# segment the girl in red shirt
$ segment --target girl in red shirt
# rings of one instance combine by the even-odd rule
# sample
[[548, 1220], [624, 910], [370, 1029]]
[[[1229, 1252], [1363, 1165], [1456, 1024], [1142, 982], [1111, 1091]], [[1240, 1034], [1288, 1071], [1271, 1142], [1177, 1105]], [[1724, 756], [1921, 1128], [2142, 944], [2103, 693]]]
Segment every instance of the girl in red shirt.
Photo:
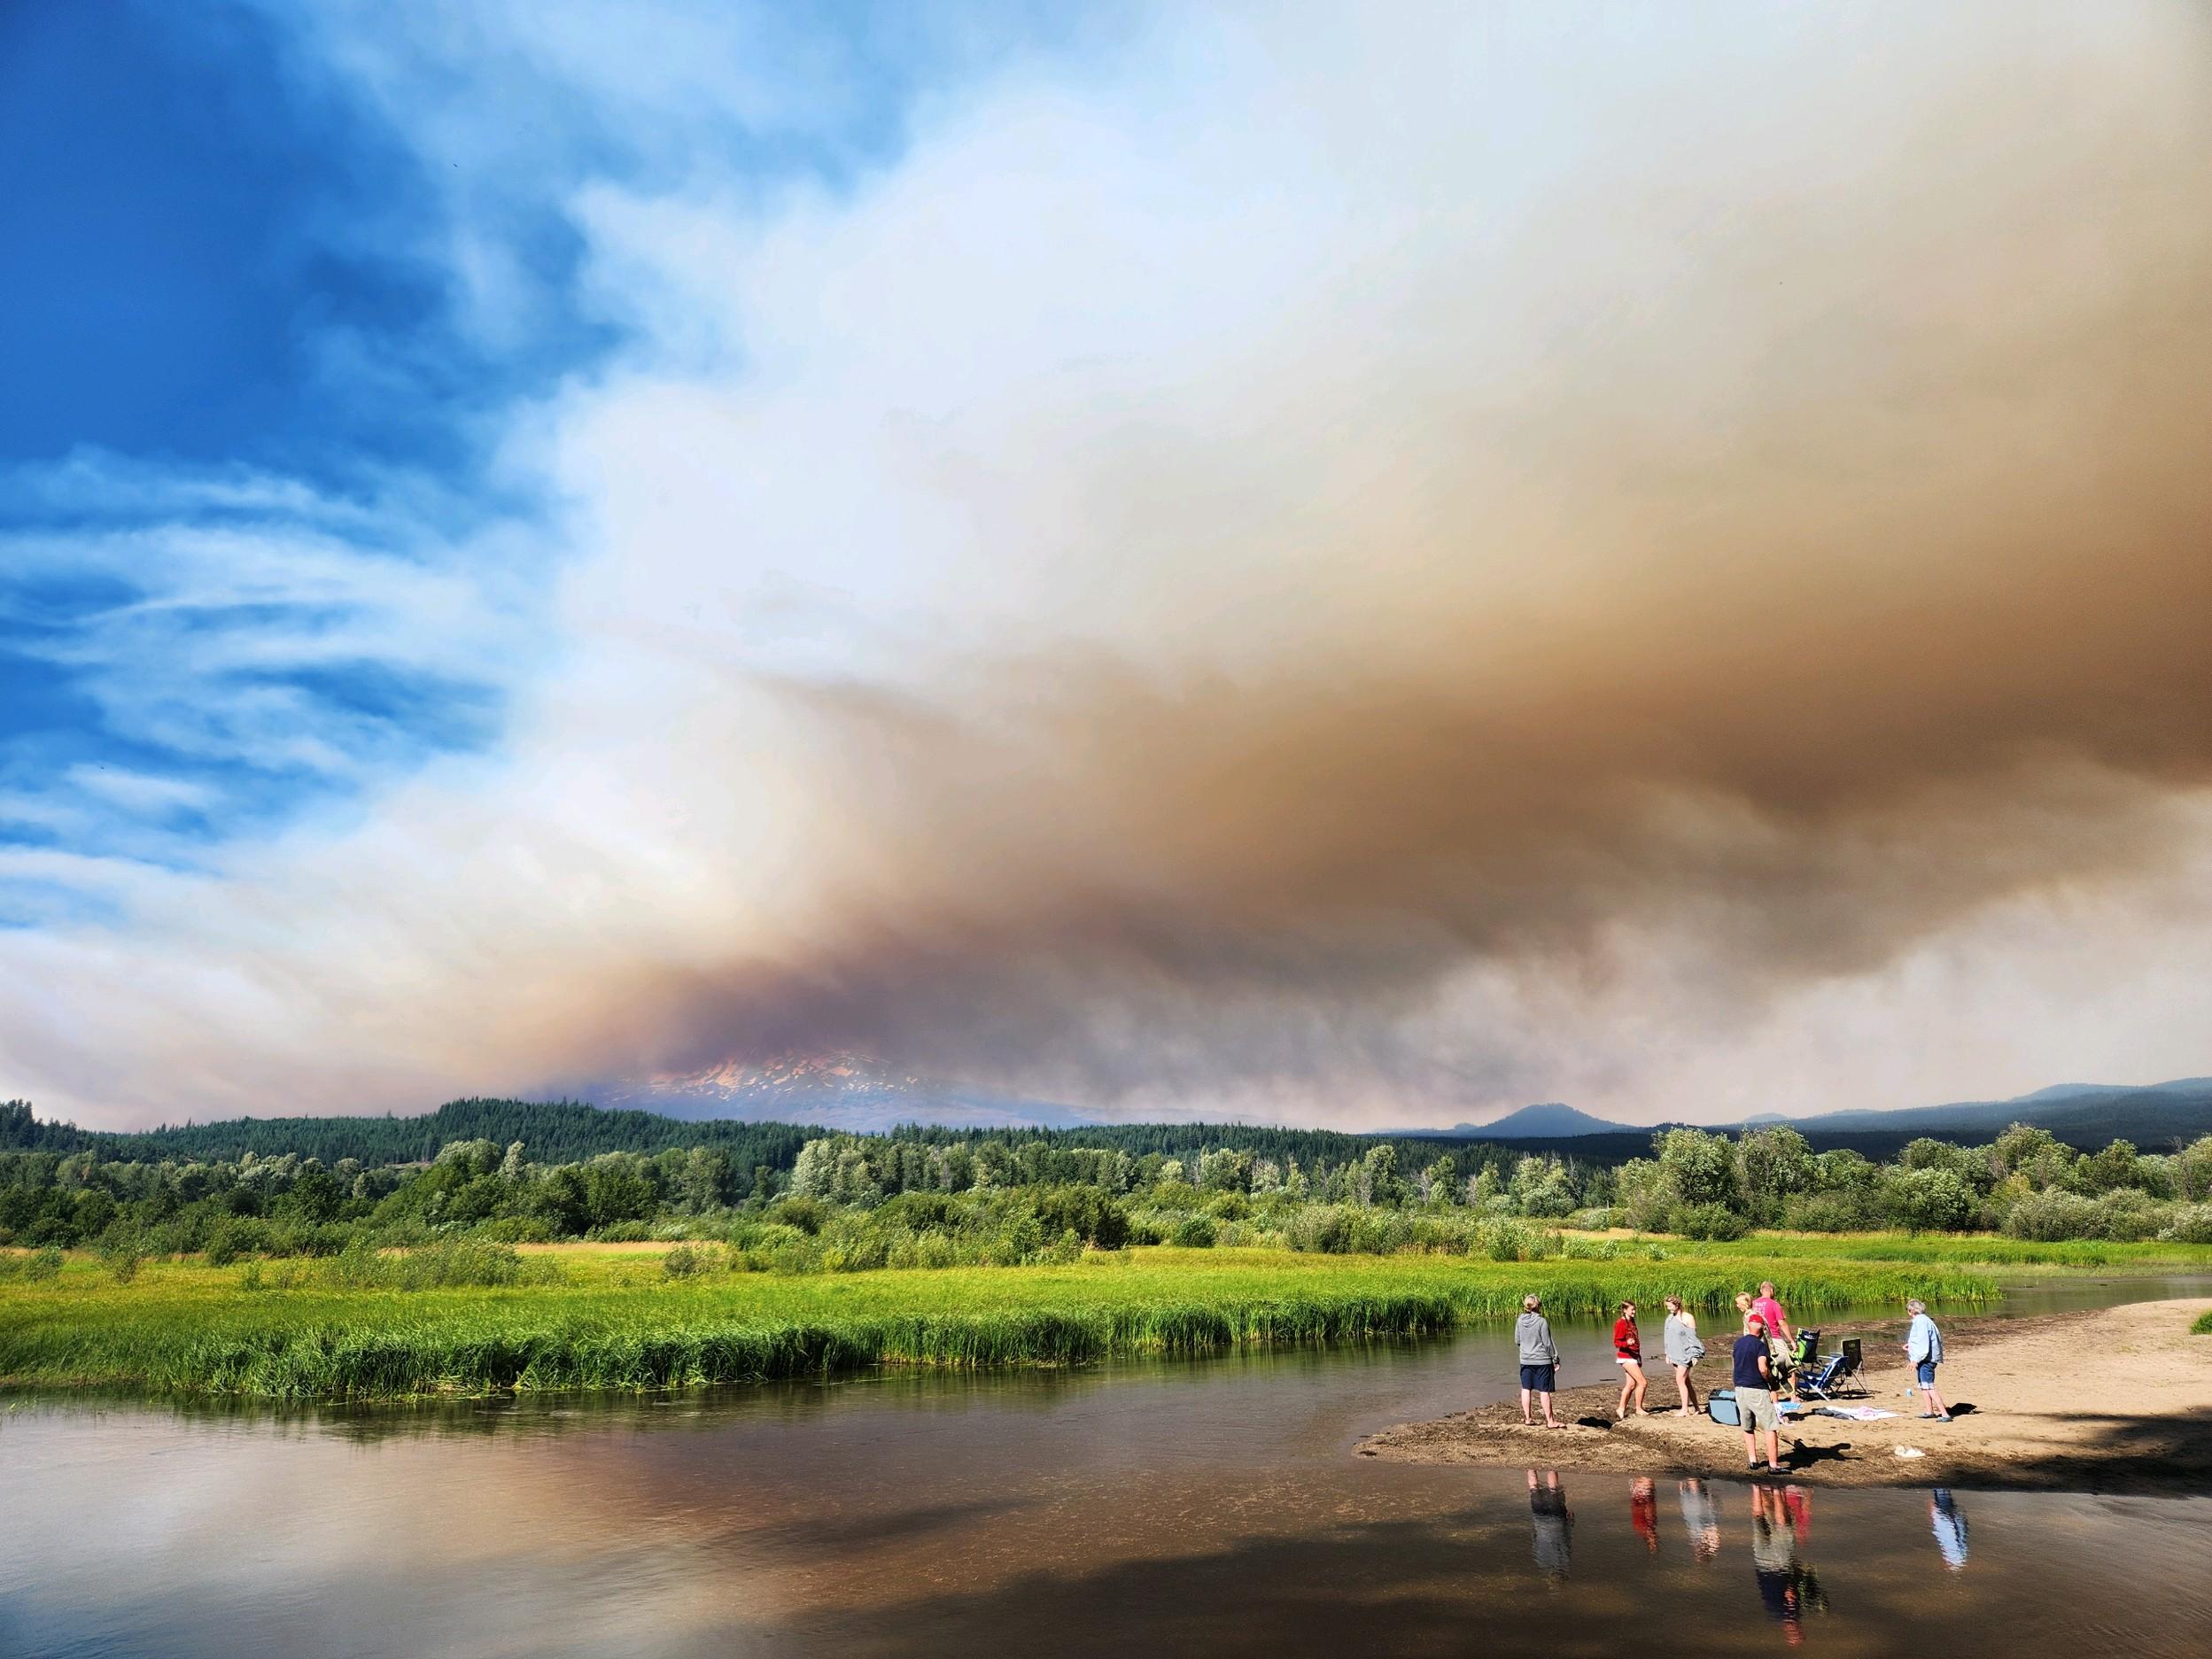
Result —
[[1632, 1395], [1637, 1415], [1649, 1415], [1644, 1401], [1649, 1382], [1642, 1368], [1640, 1336], [1635, 1319], [1635, 1306], [1632, 1301], [1619, 1304], [1619, 1314], [1614, 1325], [1613, 1338], [1617, 1361], [1624, 1371], [1624, 1381], [1617, 1408], [1617, 1417], [1624, 1420], [1628, 1414]]

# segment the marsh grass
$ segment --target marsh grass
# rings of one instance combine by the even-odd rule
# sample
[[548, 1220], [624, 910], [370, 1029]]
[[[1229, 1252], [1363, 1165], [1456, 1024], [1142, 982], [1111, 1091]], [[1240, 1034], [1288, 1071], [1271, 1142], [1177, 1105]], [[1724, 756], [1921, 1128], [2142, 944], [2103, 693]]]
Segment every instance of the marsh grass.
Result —
[[1836, 1235], [1760, 1231], [1738, 1240], [1682, 1246], [1705, 1259], [1759, 1264], [1840, 1259], [1873, 1263], [1913, 1263], [1989, 1267], [2041, 1267], [2148, 1271], [2163, 1268], [2212, 1272], [2212, 1247], [2183, 1243], [2093, 1241], [2034, 1242], [1987, 1234], [1889, 1233]]
[[[1223, 1248], [1091, 1252], [1067, 1265], [787, 1276], [697, 1269], [669, 1275], [658, 1255], [574, 1248], [516, 1260], [557, 1274], [558, 1283], [411, 1280], [404, 1265], [366, 1270], [338, 1257], [284, 1283], [246, 1289], [240, 1273], [187, 1261], [149, 1261], [132, 1284], [118, 1284], [89, 1260], [74, 1260], [51, 1282], [0, 1287], [0, 1384], [295, 1399], [387, 1397], [545, 1388], [663, 1389], [851, 1371], [885, 1364], [967, 1368], [1077, 1365], [1135, 1353], [1202, 1354], [1228, 1349], [1422, 1336], [1511, 1317], [1532, 1288], [1560, 1318], [1606, 1314], [1618, 1300], [1680, 1293], [1702, 1308], [1723, 1309], [1750, 1276], [1744, 1262], [1697, 1246], [1672, 1246], [1662, 1262], [1640, 1249], [1618, 1259], [1499, 1262], [1464, 1257], [1359, 1258]], [[1771, 1269], [1792, 1305], [1808, 1309], [1919, 1293], [1939, 1304], [1971, 1304], [1996, 1295], [1992, 1280], [1965, 1270], [1839, 1259]]]

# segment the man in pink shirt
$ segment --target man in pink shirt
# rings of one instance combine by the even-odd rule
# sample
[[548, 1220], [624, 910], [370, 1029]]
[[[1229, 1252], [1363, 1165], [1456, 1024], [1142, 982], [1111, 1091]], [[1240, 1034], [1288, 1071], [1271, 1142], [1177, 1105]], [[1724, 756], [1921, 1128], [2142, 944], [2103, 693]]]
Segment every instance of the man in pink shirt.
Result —
[[1758, 1314], [1765, 1322], [1770, 1339], [1778, 1338], [1784, 1345], [1785, 1353], [1794, 1348], [1797, 1335], [1787, 1320], [1783, 1308], [1776, 1298], [1776, 1288], [1772, 1281], [1761, 1282], [1758, 1296], [1752, 1301], [1751, 1311]]
[[1775, 1362], [1774, 1369], [1778, 1392], [1785, 1392], [1795, 1398], [1794, 1357], [1797, 1337], [1777, 1299], [1773, 1281], [1761, 1282], [1758, 1296], [1753, 1299], [1752, 1311], [1763, 1319]]

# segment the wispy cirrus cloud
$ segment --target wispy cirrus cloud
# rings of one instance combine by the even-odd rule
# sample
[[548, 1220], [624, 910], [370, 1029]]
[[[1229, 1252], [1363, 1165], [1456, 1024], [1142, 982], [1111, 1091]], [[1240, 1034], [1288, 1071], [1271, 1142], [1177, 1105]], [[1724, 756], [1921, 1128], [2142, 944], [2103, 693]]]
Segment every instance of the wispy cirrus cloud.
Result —
[[10, 492], [18, 528], [0, 538], [0, 627], [18, 695], [0, 781], [0, 833], [94, 861], [108, 857], [193, 868], [234, 836], [264, 832], [305, 809], [370, 793], [440, 751], [482, 746], [495, 731], [508, 688], [531, 659], [532, 593], [543, 570], [498, 526], [454, 539], [399, 500], [333, 499], [296, 480], [113, 464], [82, 454], [44, 475], [19, 476]]

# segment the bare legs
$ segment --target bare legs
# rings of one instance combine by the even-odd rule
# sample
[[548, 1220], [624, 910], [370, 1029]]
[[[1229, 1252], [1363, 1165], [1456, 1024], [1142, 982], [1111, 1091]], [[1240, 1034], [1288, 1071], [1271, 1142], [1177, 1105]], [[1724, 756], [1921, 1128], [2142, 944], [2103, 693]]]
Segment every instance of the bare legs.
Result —
[[1760, 1468], [1758, 1438], [1763, 1435], [1766, 1446], [1766, 1469], [1780, 1474], [1778, 1429], [1773, 1426], [1760, 1430], [1752, 1426], [1750, 1418], [1746, 1415], [1744, 1430], [1748, 1469], [1756, 1470]]
[[1950, 1415], [1949, 1408], [1941, 1397], [1933, 1381], [1926, 1384], [1916, 1384], [1925, 1399], [1927, 1409], [1923, 1415], [1947, 1420]]
[[1633, 1394], [1637, 1415], [1648, 1415], [1644, 1403], [1649, 1383], [1639, 1361], [1621, 1361], [1624, 1376], [1623, 1385], [1617, 1407], [1617, 1416], [1623, 1419], [1628, 1415], [1631, 1398]]
[[1676, 1365], [1673, 1368], [1677, 1384], [1679, 1401], [1678, 1415], [1683, 1416], [1695, 1415], [1699, 1406], [1691, 1376], [1692, 1368], [1688, 1365]]
[[1558, 1428], [1562, 1426], [1554, 1417], [1552, 1392], [1548, 1391], [1533, 1391], [1525, 1388], [1520, 1391], [1520, 1400], [1525, 1425], [1533, 1427], [1534, 1421], [1532, 1413], [1532, 1403], [1540, 1399], [1545, 1425], [1549, 1428]]

